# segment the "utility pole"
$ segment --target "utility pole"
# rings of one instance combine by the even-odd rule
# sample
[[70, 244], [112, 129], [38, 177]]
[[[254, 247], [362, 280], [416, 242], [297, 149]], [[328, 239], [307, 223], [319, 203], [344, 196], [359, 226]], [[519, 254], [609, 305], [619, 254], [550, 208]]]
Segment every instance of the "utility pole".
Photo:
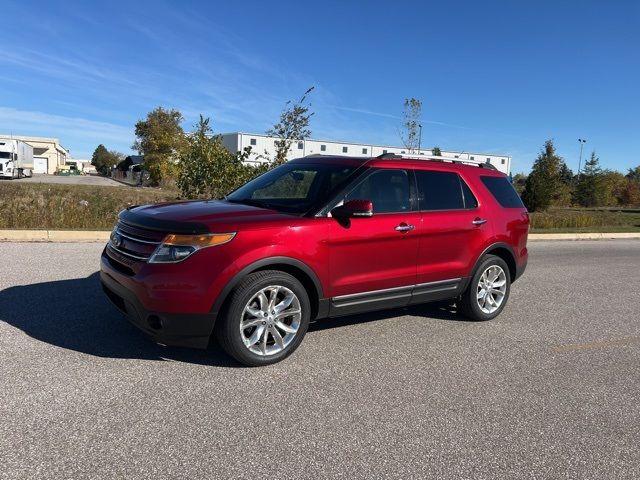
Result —
[[418, 154], [421, 154], [421, 140], [422, 130], [422, 126], [423, 125], [419, 124], [419, 141]]
[[586, 139], [578, 139], [578, 140], [580, 143], [580, 150], [579, 163], [577, 175], [581, 174], [580, 173], [581, 167], [581, 162], [583, 151], [583, 147], [585, 142], [586, 144]]

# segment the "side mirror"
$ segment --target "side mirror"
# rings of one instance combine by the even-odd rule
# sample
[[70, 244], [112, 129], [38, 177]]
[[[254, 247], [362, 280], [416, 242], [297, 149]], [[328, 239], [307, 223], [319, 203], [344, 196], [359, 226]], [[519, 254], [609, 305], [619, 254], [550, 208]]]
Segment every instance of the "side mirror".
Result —
[[345, 202], [343, 205], [336, 207], [331, 211], [332, 216], [338, 218], [346, 218], [369, 217], [373, 216], [373, 203], [369, 200], [361, 200], [358, 199]]

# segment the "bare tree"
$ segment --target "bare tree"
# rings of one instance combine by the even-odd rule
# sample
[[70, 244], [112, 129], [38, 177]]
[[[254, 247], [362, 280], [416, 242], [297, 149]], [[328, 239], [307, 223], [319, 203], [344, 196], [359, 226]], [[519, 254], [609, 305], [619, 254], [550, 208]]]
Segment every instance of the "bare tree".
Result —
[[270, 136], [279, 138], [275, 143], [276, 151], [275, 164], [281, 164], [285, 162], [293, 141], [303, 140], [307, 138], [311, 135], [311, 130], [309, 129], [310, 119], [313, 114], [310, 110], [311, 105], [308, 101], [308, 95], [312, 92], [315, 87], [311, 86], [297, 102], [288, 101], [285, 105], [285, 109], [281, 113], [279, 121], [270, 129], [266, 133]]
[[411, 154], [418, 150], [420, 141], [419, 134], [420, 123], [422, 111], [422, 101], [412, 97], [405, 99], [404, 106], [402, 131], [400, 135], [403, 144]]

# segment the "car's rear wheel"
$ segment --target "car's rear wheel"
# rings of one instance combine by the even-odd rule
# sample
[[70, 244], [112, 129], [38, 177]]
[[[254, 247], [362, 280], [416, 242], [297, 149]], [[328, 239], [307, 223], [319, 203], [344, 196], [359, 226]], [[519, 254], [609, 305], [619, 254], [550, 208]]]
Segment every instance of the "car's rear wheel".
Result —
[[278, 362], [290, 355], [300, 344], [308, 328], [311, 310], [308, 294], [300, 282], [294, 277], [284, 272], [276, 271], [260, 271], [249, 275], [234, 289], [223, 315], [216, 323], [216, 335], [219, 343], [226, 352], [241, 363], [248, 366], [259, 366]]
[[509, 296], [511, 283], [509, 270], [505, 261], [496, 255], [487, 255], [482, 260], [470, 282], [466, 290], [461, 297], [460, 307], [463, 314], [473, 320], [480, 321], [491, 320], [501, 313], [505, 306]]

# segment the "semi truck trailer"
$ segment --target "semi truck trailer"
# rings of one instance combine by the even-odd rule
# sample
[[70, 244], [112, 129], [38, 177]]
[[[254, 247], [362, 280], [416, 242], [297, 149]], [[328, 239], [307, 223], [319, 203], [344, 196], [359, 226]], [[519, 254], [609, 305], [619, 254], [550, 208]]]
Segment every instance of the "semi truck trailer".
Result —
[[29, 144], [19, 140], [0, 138], [0, 178], [12, 179], [32, 176], [33, 160], [33, 147]]

